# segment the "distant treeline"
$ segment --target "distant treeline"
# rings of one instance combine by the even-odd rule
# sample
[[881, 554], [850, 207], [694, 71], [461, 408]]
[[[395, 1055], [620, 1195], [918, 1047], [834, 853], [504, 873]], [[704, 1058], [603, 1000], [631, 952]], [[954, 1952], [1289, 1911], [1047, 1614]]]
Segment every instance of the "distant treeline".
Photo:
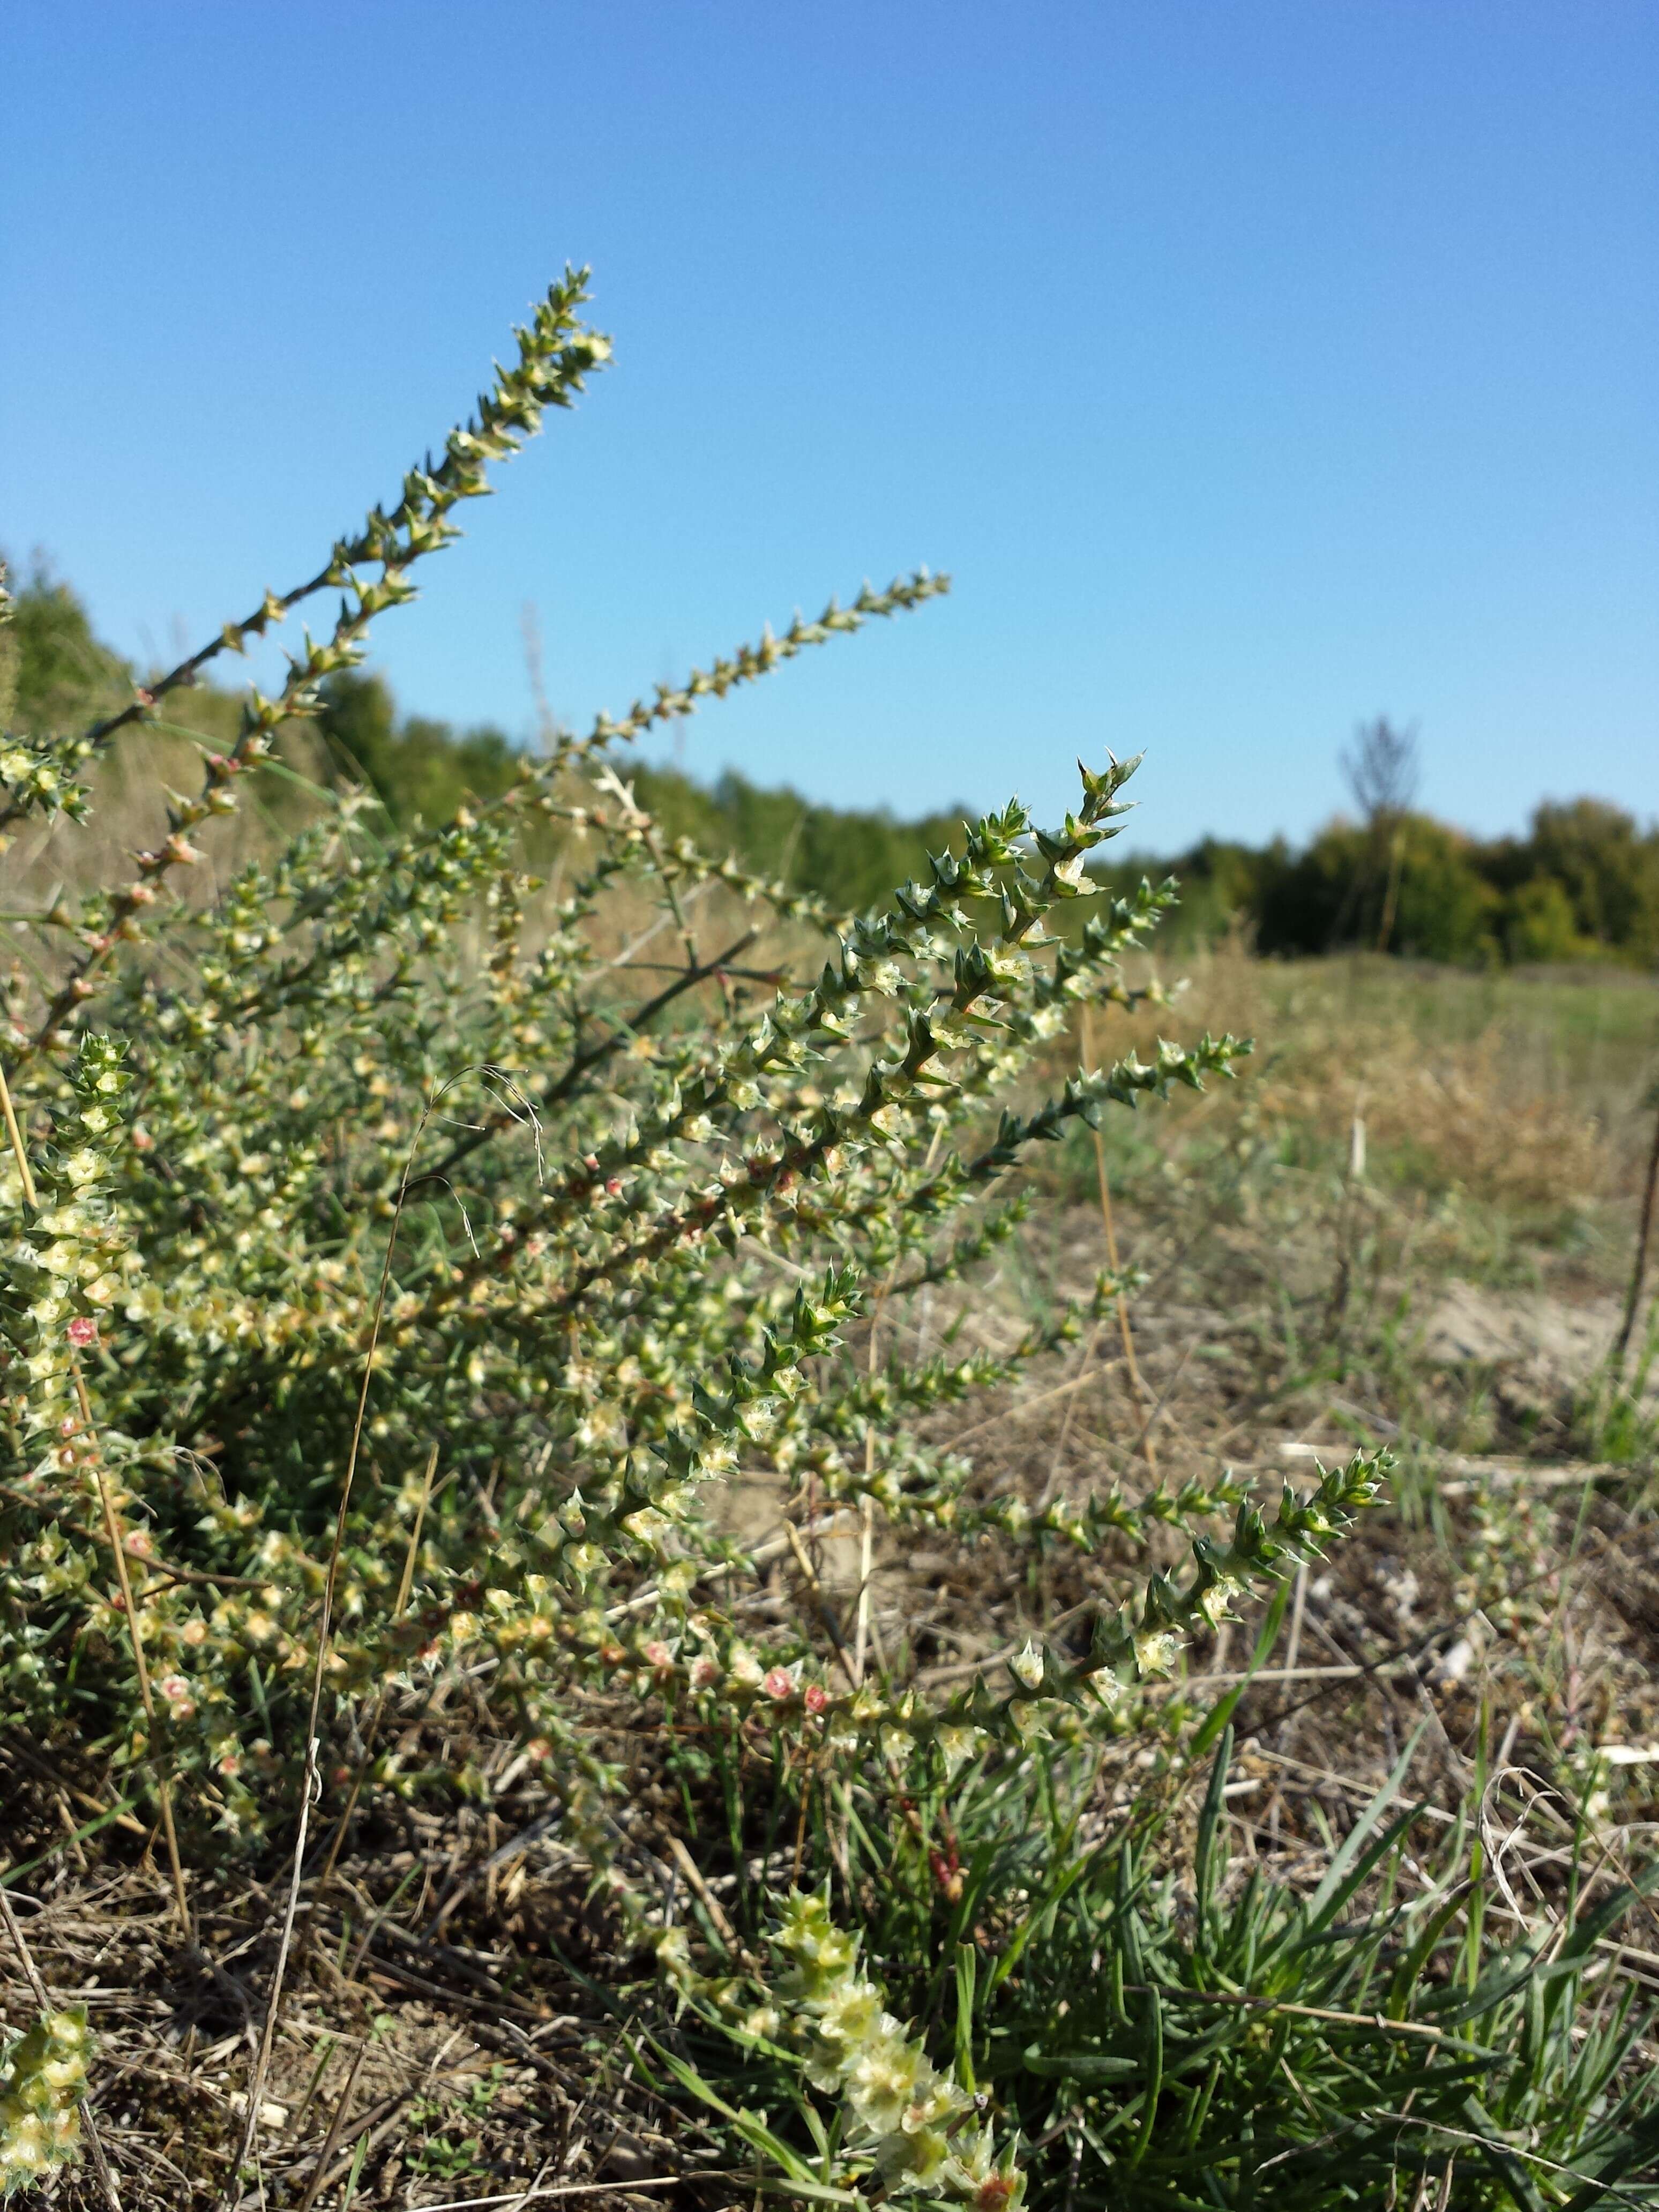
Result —
[[1212, 838], [1166, 861], [1134, 856], [1127, 867], [1178, 876], [1183, 896], [1175, 927], [1186, 939], [1208, 939], [1236, 926], [1265, 954], [1288, 956], [1363, 946], [1422, 959], [1466, 964], [1614, 961], [1643, 967], [1659, 965], [1659, 827], [1640, 827], [1628, 811], [1589, 797], [1540, 805], [1525, 836], [1480, 840], [1414, 811], [1376, 827], [1334, 819], [1299, 850], [1280, 838], [1261, 848]]
[[[1115, 880], [1176, 874], [1183, 894], [1170, 933], [1184, 945], [1241, 930], [1263, 954], [1289, 956], [1363, 946], [1434, 961], [1477, 964], [1611, 960], [1644, 967], [1659, 966], [1659, 830], [1604, 800], [1583, 798], [1540, 805], [1526, 836], [1479, 841], [1424, 813], [1397, 811], [1358, 824], [1338, 817], [1298, 850], [1279, 838], [1262, 848], [1208, 838], [1185, 853], [1156, 856], [1110, 846], [1104, 867]], [[960, 840], [961, 809], [902, 822], [883, 810], [843, 810], [809, 802], [787, 788], [762, 789], [729, 770], [708, 786], [672, 769], [640, 765], [635, 789], [668, 830], [816, 892], [839, 908], [860, 908], [916, 872], [926, 854]], [[369, 784], [397, 821], [446, 819], [464, 799], [495, 796], [513, 781], [520, 754], [508, 735], [488, 725], [463, 729], [429, 717], [400, 714], [383, 678], [362, 672], [330, 679], [320, 728], [334, 775]], [[130, 693], [133, 670], [96, 638], [70, 589], [40, 574], [19, 591], [9, 667], [0, 667], [0, 715], [22, 731], [60, 728]], [[205, 686], [179, 702], [177, 718], [219, 738], [234, 717], [231, 697]]]

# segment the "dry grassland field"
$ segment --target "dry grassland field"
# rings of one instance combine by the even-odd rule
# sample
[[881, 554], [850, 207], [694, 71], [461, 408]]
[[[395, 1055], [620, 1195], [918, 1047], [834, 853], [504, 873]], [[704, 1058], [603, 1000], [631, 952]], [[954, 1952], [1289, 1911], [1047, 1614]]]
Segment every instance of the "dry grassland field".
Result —
[[1651, 1297], [1630, 1298], [1653, 1158], [1659, 989], [1637, 966], [1468, 969], [1364, 954], [1269, 962], [1232, 937], [1180, 957], [1153, 952], [1158, 894], [1108, 884], [1121, 769], [1096, 762], [1063, 824], [989, 816], [862, 920], [668, 833], [629, 781], [631, 738], [944, 587], [924, 573], [778, 634], [581, 736], [552, 728], [515, 781], [437, 822], [398, 822], [333, 765], [305, 719], [482, 475], [606, 360], [574, 276], [549, 295], [471, 425], [332, 557], [319, 629], [270, 698], [118, 676], [90, 744], [8, 738], [5, 1392], [0, 1497], [0, 2147], [7, 2183], [60, 2208], [742, 2207], [921, 2202], [1016, 2209], [1565, 2207], [1659, 2203], [1653, 2002], [1659, 1997], [1659, 1373]]

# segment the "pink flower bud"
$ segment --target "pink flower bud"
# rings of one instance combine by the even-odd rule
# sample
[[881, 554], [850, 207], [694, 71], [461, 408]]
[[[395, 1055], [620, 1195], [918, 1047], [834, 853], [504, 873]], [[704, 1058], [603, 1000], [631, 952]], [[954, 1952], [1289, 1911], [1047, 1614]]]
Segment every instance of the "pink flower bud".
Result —
[[98, 1340], [97, 1324], [88, 1316], [77, 1316], [69, 1322], [66, 1332], [69, 1340], [78, 1347], [86, 1348], [95, 1345]]
[[761, 1686], [765, 1694], [778, 1702], [785, 1701], [794, 1695], [796, 1687], [793, 1676], [785, 1668], [776, 1668], [765, 1674]]
[[826, 1709], [830, 1702], [829, 1693], [821, 1685], [814, 1683], [808, 1686], [804, 1693], [804, 1702], [807, 1713], [813, 1715], [820, 1714]]
[[658, 1639], [647, 1643], [643, 1648], [643, 1656], [653, 1668], [659, 1671], [671, 1671], [673, 1662], [672, 1654], [664, 1642]]

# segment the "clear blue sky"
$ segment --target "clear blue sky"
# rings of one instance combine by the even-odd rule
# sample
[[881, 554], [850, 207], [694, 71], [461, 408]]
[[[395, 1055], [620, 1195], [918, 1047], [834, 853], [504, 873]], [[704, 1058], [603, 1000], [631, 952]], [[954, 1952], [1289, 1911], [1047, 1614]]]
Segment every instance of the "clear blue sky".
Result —
[[377, 659], [408, 708], [529, 729], [520, 611], [538, 607], [555, 706], [576, 720], [823, 598], [926, 560], [957, 580], [944, 605], [802, 663], [689, 726], [686, 764], [905, 811], [1021, 794], [1051, 811], [1070, 796], [1072, 756], [1146, 748], [1137, 840], [1167, 850], [1199, 835], [1306, 834], [1341, 800], [1335, 754], [1362, 714], [1421, 721], [1427, 805], [1483, 832], [1518, 826], [1540, 796], [1588, 790], [1659, 811], [1659, 7], [1604, 0], [1304, 0], [804, 5], [374, 0], [234, 8], [204, 0], [9, 0], [0, 64], [0, 544], [46, 550], [124, 650], [165, 654], [301, 575], [470, 402], [510, 325], [567, 258], [588, 261], [618, 362], [468, 516], [468, 539], [429, 565], [422, 601], [380, 626]]

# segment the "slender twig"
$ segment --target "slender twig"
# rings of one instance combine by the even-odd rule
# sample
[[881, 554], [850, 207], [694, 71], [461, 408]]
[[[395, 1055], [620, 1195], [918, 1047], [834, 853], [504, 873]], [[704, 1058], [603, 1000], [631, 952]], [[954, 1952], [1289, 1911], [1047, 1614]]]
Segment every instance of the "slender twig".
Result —
[[[1659, 1191], [1659, 1112], [1656, 1112], [1653, 1138], [1647, 1166], [1636, 1249], [1624, 1313], [1612, 1352], [1613, 1375], [1621, 1376], [1639, 1310], [1645, 1277], [1656, 1206], [1656, 1193]], [[1655, 1097], [1656, 1106], [1659, 1106], [1659, 1095]]]
[[766, 2193], [789, 2195], [787, 2185], [757, 2184], [752, 2174], [693, 2167], [677, 2174], [630, 2179], [624, 2185], [613, 2179], [567, 2184], [458, 2200], [444, 2200], [428, 2209], [428, 2212], [482, 2212], [482, 2208], [503, 2207], [516, 2208], [533, 2203], [563, 2198], [607, 2194], [628, 2195], [649, 2190], [678, 2188], [695, 2179], [730, 2181], [741, 2179], [746, 2187], [763, 2188]]
[[[1166, 2004], [1188, 2003], [1284, 2014], [1318, 2021], [1330, 2025], [1363, 2027], [1381, 2033], [1419, 2038], [1437, 2042], [1456, 2039], [1447, 2031], [1420, 2021], [1392, 2019], [1381, 2013], [1364, 2014], [1344, 2011], [1244, 1992], [1209, 1991], [1159, 1984], [1156, 1991]], [[1124, 1983], [1125, 1994], [1151, 1995], [1153, 1985]]]
[[[1075, 1389], [1067, 1400], [1058, 1437], [1051, 1457], [1048, 1473], [1038, 1500], [1037, 1511], [1046, 1511], [1060, 1491], [1067, 1445], [1079, 1400]], [[1073, 1379], [1079, 1383], [1088, 1377], [1104, 1326], [1099, 1322], [1091, 1331], [1078, 1364], [1078, 1376]]]
[[720, 1903], [709, 1888], [684, 1843], [678, 1835], [670, 1834], [667, 1845], [687, 1883], [703, 1906], [720, 1937], [735, 1957], [747, 1958], [743, 1944]]
[[[874, 1501], [867, 1491], [860, 1501], [860, 1580], [857, 1606], [853, 1678], [855, 1686], [861, 1686], [871, 1628], [871, 1597], [873, 1565]], [[866, 1437], [866, 1474], [872, 1472], [873, 1464], [873, 1434]]]
[[[269, 1587], [269, 1578], [240, 1577], [224, 1573], [185, 1568], [149, 1551], [139, 1554], [147, 1570], [163, 1581], [220, 1589], [261, 1589]], [[11, 1483], [0, 1482], [0, 1496], [51, 1520], [58, 1528], [94, 1541], [100, 1540], [98, 1531], [58, 1511], [56, 1501], [44, 1492], [34, 1492]]]
[[38, 1211], [39, 1200], [25, 1143], [18, 1121], [9, 1084], [6, 1079], [3, 1064], [0, 1062], [0, 1101], [8, 1134], [19, 1171], [23, 1196], [31, 1212]]
[[[1120, 1287], [1115, 1304], [1127, 1375], [1138, 1412], [1145, 1425], [1139, 1442], [1148, 1465], [1156, 1465], [1156, 1449], [1151, 1438], [1152, 1423], [1146, 1419], [1147, 1397], [1136, 1358], [1127, 1293]], [[1103, 1139], [1097, 1126], [1091, 1130], [1097, 1168], [1099, 1198], [1108, 1259], [1115, 1277], [1121, 1280], [1121, 1270], [1115, 1234]], [[1091, 1008], [1085, 1001], [1080, 1013], [1081, 1055], [1085, 1071], [1091, 1067], [1093, 1058]]]

